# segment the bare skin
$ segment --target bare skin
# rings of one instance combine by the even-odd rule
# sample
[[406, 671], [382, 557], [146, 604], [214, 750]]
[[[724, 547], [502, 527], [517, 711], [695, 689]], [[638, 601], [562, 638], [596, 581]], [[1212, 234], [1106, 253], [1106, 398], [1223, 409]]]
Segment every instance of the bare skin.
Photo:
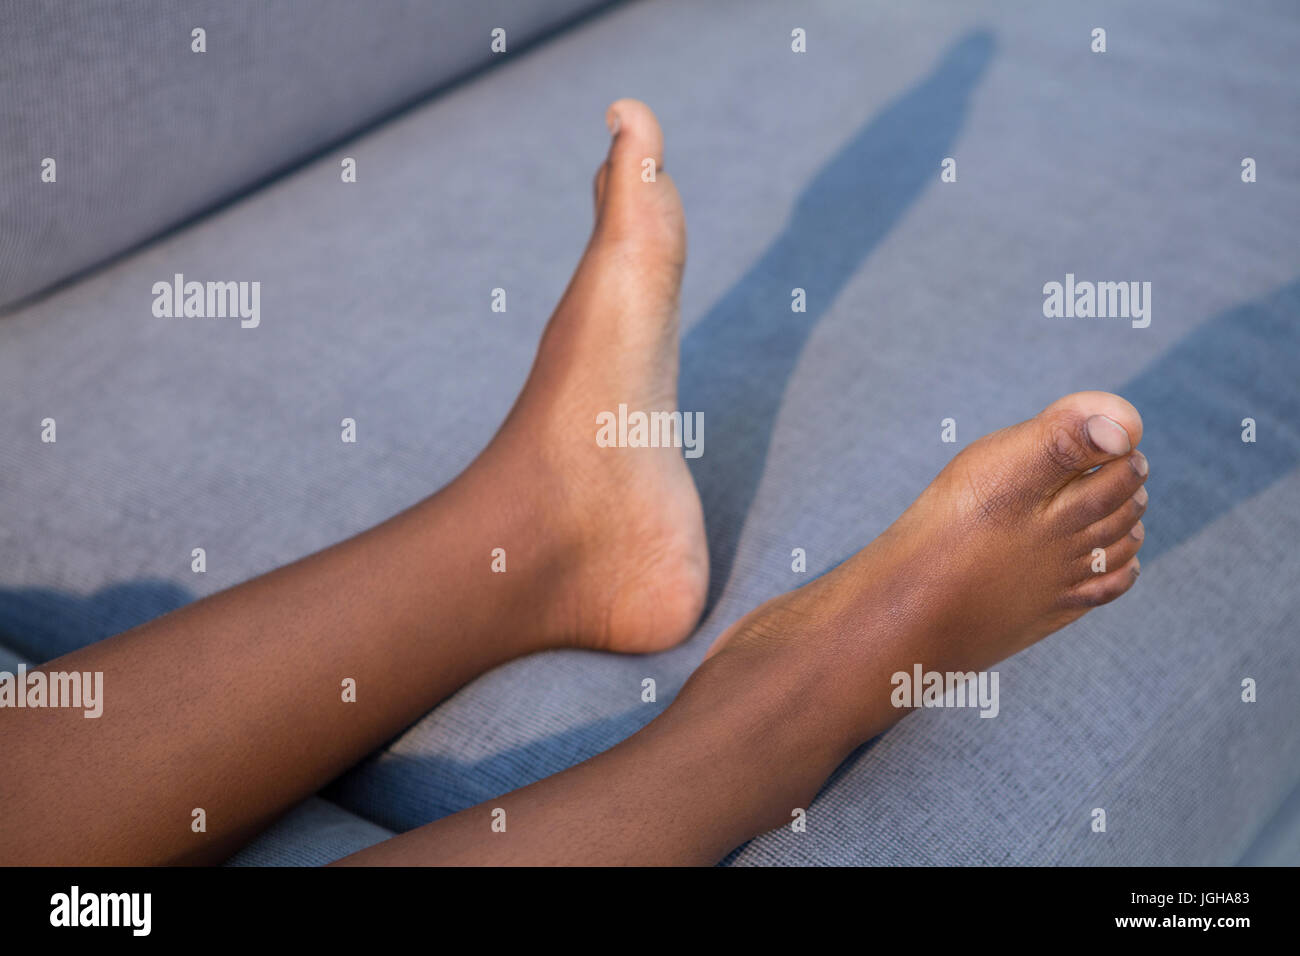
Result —
[[[708, 588], [707, 554], [699, 499], [678, 449], [601, 449], [594, 443], [595, 415], [623, 403], [646, 411], [676, 408], [677, 296], [686, 249], [681, 206], [663, 166], [660, 127], [645, 105], [623, 99], [606, 116], [616, 135], [596, 178], [596, 221], [590, 244], [543, 337], [528, 383], [493, 443], [451, 486], [377, 528], [278, 571], [51, 663], [45, 669], [104, 671], [106, 710], [100, 721], [59, 710], [0, 710], [9, 773], [0, 776], [0, 863], [161, 863], [218, 862], [299, 799], [306, 797], [479, 673], [521, 654], [559, 645], [648, 653], [675, 645], [692, 631]], [[905, 716], [890, 704], [890, 675], [918, 663], [937, 670], [981, 670], [1128, 590], [1136, 578], [1146, 469], [1137, 410], [1117, 396], [1087, 391], [1065, 397], [1031, 420], [986, 437], [962, 451], [885, 534], [834, 571], [761, 607], [728, 629], [667, 711], [629, 740], [568, 771], [386, 841], [340, 862], [350, 864], [707, 864], [808, 804], [822, 781], [852, 749]], [[358, 703], [342, 704], [338, 687], [345, 676], [357, 680]], [[507, 548], [508, 573], [489, 572], [493, 547]], [[194, 807], [207, 810], [207, 834], [189, 829]], [[1105, 548], [1108, 572], [1093, 572], [1093, 548]], [[660, 169], [653, 184], [639, 176], [646, 156]], [[491, 828], [496, 808], [506, 810], [506, 832]]]

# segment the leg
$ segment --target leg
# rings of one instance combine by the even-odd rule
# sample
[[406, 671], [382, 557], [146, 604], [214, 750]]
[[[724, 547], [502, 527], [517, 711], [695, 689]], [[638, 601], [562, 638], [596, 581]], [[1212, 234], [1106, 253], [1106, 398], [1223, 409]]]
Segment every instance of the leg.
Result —
[[[290, 805], [313, 792], [472, 678], [505, 660], [544, 648], [579, 645], [629, 653], [658, 651], [683, 639], [695, 625], [707, 588], [707, 555], [700, 503], [679, 448], [597, 448], [596, 415], [621, 403], [643, 410], [672, 410], [676, 405], [677, 294], [685, 251], [680, 203], [670, 178], [640, 182], [642, 158], [662, 159], [659, 126], [643, 104], [620, 100], [607, 117], [618, 133], [598, 174], [596, 226], [578, 269], [545, 333], [530, 377], [502, 429], [478, 459], [447, 488], [371, 531], [260, 578], [50, 663], [42, 670], [103, 672], [104, 716], [96, 721], [75, 710], [0, 708], [6, 771], [0, 775], [0, 863], [131, 864], [218, 861]], [[492, 550], [506, 549], [506, 573], [491, 572]], [[207, 833], [191, 832], [193, 809], [206, 812]], [[341, 681], [356, 680], [356, 703], [342, 702]]]
[[[961, 452], [884, 535], [834, 571], [759, 608], [728, 630], [664, 714], [626, 742], [570, 770], [354, 854], [347, 864], [708, 864], [745, 840], [790, 821], [793, 808], [807, 808], [824, 779], [857, 745], [888, 728], [908, 711], [894, 704], [892, 676], [921, 664], [925, 670], [968, 672], [986, 668], [1125, 592], [1137, 578], [1148, 463], [1138, 451], [1142, 424], [1135, 409], [1117, 396], [1088, 391], [1061, 399], [1029, 421], [987, 436]], [[506, 832], [490, 829], [495, 808], [506, 810]], [[1097, 548], [1104, 550], [1107, 571], [1098, 570]]]

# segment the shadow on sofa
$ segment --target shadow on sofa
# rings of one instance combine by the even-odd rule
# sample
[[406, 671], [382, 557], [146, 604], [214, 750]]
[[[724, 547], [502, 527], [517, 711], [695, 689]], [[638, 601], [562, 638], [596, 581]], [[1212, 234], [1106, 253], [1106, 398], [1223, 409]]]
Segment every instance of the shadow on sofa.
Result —
[[131, 628], [176, 609], [194, 600], [195, 594], [173, 582], [154, 578], [111, 585], [86, 596], [45, 588], [0, 589], [0, 641], [30, 661], [44, 662]]
[[[996, 51], [994, 37], [986, 31], [971, 31], [950, 47], [927, 77], [873, 118], [818, 172], [797, 200], [789, 222], [761, 257], [688, 333], [683, 343], [679, 393], [681, 408], [703, 411], [709, 426], [709, 454], [690, 461], [703, 504], [710, 545], [711, 583], [706, 615], [726, 587], [743, 525], [763, 473], [773, 426], [791, 375], [812, 332], [845, 285], [935, 178], [943, 158], [950, 155], [963, 125], [971, 96]], [[788, 305], [794, 286], [807, 289], [807, 312], [794, 314]], [[718, 515], [737, 515], [735, 522], [719, 523]]]

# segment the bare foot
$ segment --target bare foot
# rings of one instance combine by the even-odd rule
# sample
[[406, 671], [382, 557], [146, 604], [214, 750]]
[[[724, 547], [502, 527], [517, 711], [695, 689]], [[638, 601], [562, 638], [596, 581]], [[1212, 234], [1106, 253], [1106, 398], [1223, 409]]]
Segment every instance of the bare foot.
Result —
[[808, 585], [766, 603], [736, 624], [715, 643], [709, 656], [732, 659], [755, 673], [767, 670], [820, 675], [788, 686], [822, 690], [810, 704], [845, 718], [846, 733], [860, 743], [903, 715], [879, 706], [890, 695], [889, 675], [917, 663], [939, 671], [977, 671], [1015, 653], [1128, 590], [1138, 578], [1148, 464], [1136, 447], [1143, 433], [1139, 412], [1123, 398], [1103, 392], [1082, 392], [1063, 397], [1029, 420], [983, 437], [959, 453], [888, 530], [851, 559]]
[[[649, 652], [668, 648], [690, 635], [700, 615], [707, 591], [709, 567], [701, 504], [680, 448], [614, 448], [597, 446], [597, 415], [625, 403], [631, 411], [677, 410], [679, 291], [686, 253], [684, 219], [678, 193], [663, 167], [663, 136], [651, 109], [636, 100], [615, 101], [605, 116], [613, 136], [608, 154], [595, 175], [595, 228], [576, 271], [545, 331], [531, 373], [509, 417], [475, 468], [491, 467], [508, 478], [495, 493], [505, 507], [536, 507], [538, 535], [549, 539], [536, 564], [547, 564], [546, 620], [538, 623], [560, 642], [614, 651]], [[642, 181], [643, 160], [654, 159], [655, 181]]]

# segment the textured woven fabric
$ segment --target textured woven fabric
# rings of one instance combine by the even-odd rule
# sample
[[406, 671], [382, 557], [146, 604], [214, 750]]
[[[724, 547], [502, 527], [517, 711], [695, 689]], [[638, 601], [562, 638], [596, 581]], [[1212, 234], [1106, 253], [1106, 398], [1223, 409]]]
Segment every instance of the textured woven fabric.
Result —
[[[422, 0], [314, 0], [307, 4], [286, 0], [100, 0], [94, 3], [48, 3], [41, 0], [9, 0], [0, 7], [0, 308], [88, 268], [222, 201], [491, 60], [492, 29], [505, 29], [506, 54], [594, 5], [599, 0]], [[42, 163], [54, 159], [55, 183], [42, 181]], [[204, 30], [204, 53], [193, 50], [195, 28]]]
[[1300, 866], [1300, 788], [1297, 788], [1273, 816], [1238, 862], [1245, 866]]
[[362, 819], [322, 799], [313, 797], [296, 807], [228, 861], [227, 866], [318, 866], [334, 861], [392, 836], [391, 832]]
[[27, 663], [26, 659], [16, 652], [0, 643], [0, 671], [7, 671], [14, 674], [16, 667], [21, 663]]
[[[0, 634], [31, 657], [48, 657], [310, 552], [379, 521], [453, 478], [484, 445], [511, 404], [590, 227], [590, 178], [606, 144], [601, 112], [615, 96], [636, 95], [656, 107], [668, 135], [666, 162], [686, 202], [691, 248], [683, 297], [682, 407], [706, 413], [706, 454], [691, 464], [705, 503], [715, 575], [710, 611], [692, 640], [672, 652], [639, 659], [567, 650], [529, 657], [482, 676], [332, 787], [329, 797], [391, 831], [412, 827], [555, 772], [612, 745], [660, 712], [721, 630], [752, 607], [842, 560], [885, 528], [961, 445], [1081, 387], [1120, 391], [1141, 408], [1152, 471], [1142, 578], [1133, 593], [1001, 665], [1001, 715], [936, 710], [915, 714], [848, 761], [810, 809], [808, 832], [775, 831], [732, 854], [731, 863], [1233, 863], [1300, 781], [1300, 653], [1295, 640], [1300, 529], [1300, 266], [1300, 163], [1292, 54], [1300, 26], [1286, 4], [1245, 17], [1204, 2], [1002, 8], [962, 2], [879, 10], [852, 3], [677, 3], [621, 6], [465, 84], [193, 226], [0, 322], [0, 498], [13, 503], [0, 518]], [[263, 282], [261, 326], [153, 319], [149, 285], [177, 273]], [[1153, 282], [1152, 324], [1043, 318], [1043, 285], [1065, 277]], [[358, 184], [340, 185], [337, 158], [355, 153], [363, 168]], [[57, 446], [35, 440], [43, 416], [59, 419]], [[190, 548], [208, 548], [208, 574], [189, 573]], [[342, 416], [358, 420], [357, 445], [337, 441]], [[1109, 52], [1089, 53], [1092, 27], [1108, 28]], [[959, 445], [939, 442], [943, 418], [957, 418]], [[657, 678], [659, 703], [640, 703], [640, 680]], [[794, 26], [808, 30], [808, 53], [789, 53]], [[808, 313], [790, 312], [791, 288], [807, 289]], [[791, 572], [792, 548], [807, 549], [809, 574]], [[494, 287], [509, 290], [509, 312], [489, 310]], [[1240, 181], [1244, 156], [1259, 161], [1258, 183]], [[1244, 677], [1259, 681], [1258, 703], [1240, 701]], [[944, 157], [957, 159], [957, 182], [939, 182]], [[1256, 444], [1239, 440], [1244, 417], [1259, 423]], [[1090, 831], [1092, 809], [1107, 810], [1107, 833]]]

